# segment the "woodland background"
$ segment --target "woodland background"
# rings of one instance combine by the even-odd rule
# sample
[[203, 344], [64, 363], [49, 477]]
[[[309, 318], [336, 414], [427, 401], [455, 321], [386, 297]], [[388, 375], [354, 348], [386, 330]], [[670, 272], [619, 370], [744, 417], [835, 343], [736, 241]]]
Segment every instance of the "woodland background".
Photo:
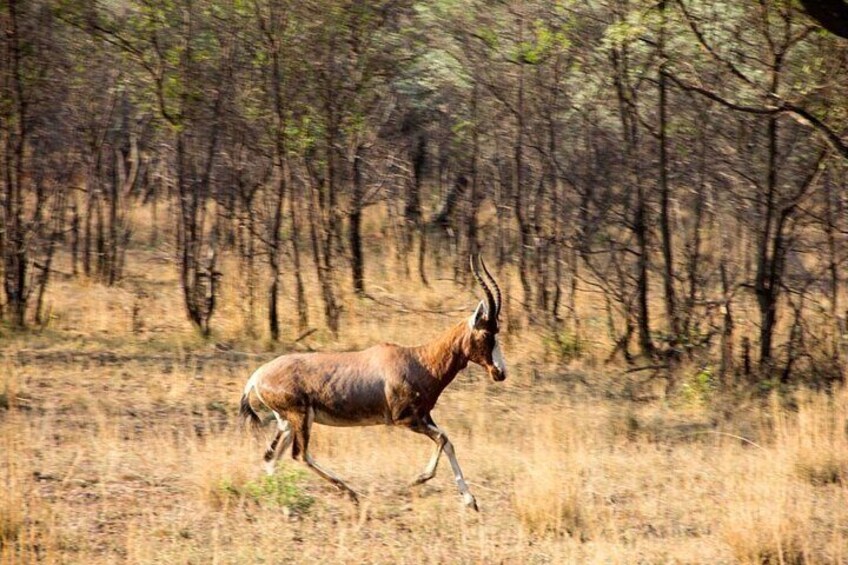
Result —
[[[49, 325], [49, 287], [58, 276], [85, 277], [109, 286], [126, 284], [127, 250], [143, 246], [167, 250], [177, 266], [186, 317], [204, 335], [214, 334], [224, 257], [234, 257], [249, 311], [246, 332], [274, 340], [319, 326], [338, 333], [348, 296], [369, 297], [369, 279], [380, 278], [387, 256], [422, 285], [445, 272], [460, 284], [470, 284], [467, 257], [483, 249], [501, 276], [518, 278], [509, 293], [508, 316], [513, 327], [536, 326], [575, 350], [589, 337], [577, 304], [589, 299], [603, 308], [611, 358], [707, 356], [723, 377], [739, 368], [756, 379], [809, 380], [819, 384], [842, 379], [846, 213], [847, 41], [825, 30], [794, 2], [448, 2], [72, 2], [8, 2], [2, 13], [5, 34], [2, 45], [3, 317], [13, 327]], [[150, 235], [142, 240], [131, 211], [149, 208]], [[319, 290], [306, 292], [303, 272], [314, 269]], [[58, 254], [69, 256], [67, 268], [57, 269]], [[308, 312], [320, 303], [320, 320]]]
[[[0, 563], [45, 562], [521, 562], [839, 563], [848, 561], [848, 430], [846, 265], [848, 246], [848, 8], [842, 0], [343, 1], [339, 0], [1, 0], [0, 5], [0, 488]], [[273, 477], [261, 478], [262, 444], [237, 428], [237, 400], [251, 371], [280, 352], [363, 348], [384, 341], [419, 344], [470, 314], [480, 297], [467, 263], [479, 251], [504, 290], [501, 338], [511, 376], [502, 384], [490, 383], [472, 366], [447, 389], [434, 415], [451, 437], [482, 512], [464, 511], [448, 471], [416, 491], [407, 487], [431, 448], [393, 429], [315, 429], [315, 457], [364, 493], [357, 508], [289, 461]]]

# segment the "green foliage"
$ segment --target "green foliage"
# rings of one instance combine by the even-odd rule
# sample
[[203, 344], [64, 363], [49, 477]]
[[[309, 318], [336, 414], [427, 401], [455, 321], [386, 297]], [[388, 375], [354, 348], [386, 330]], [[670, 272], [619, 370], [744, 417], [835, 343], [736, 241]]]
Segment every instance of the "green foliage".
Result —
[[301, 154], [313, 148], [324, 133], [324, 129], [322, 123], [317, 120], [313, 120], [309, 114], [305, 114], [297, 121], [290, 119], [286, 120], [285, 127], [285, 136], [292, 151]]
[[518, 47], [518, 59], [527, 64], [539, 64], [549, 57], [553, 55], [558, 51], [566, 51], [572, 45], [564, 30], [551, 28], [543, 20], [537, 20], [534, 25], [533, 31], [534, 37], [528, 41], [521, 42]]
[[552, 353], [560, 363], [567, 363], [580, 358], [584, 352], [584, 345], [582, 341], [569, 330], [563, 330], [559, 331], [553, 330], [546, 334], [543, 339], [546, 351]]
[[608, 26], [604, 33], [603, 44], [608, 47], [619, 46], [627, 44], [635, 40], [647, 30], [641, 22], [635, 19], [624, 20], [616, 22]]
[[688, 403], [697, 404], [705, 404], [711, 399], [716, 390], [717, 386], [716, 377], [712, 366], [707, 365], [685, 379], [681, 387], [681, 393], [683, 397]]
[[229, 404], [223, 401], [219, 400], [214, 400], [207, 402], [206, 407], [207, 411], [220, 414], [226, 416], [229, 412]]
[[260, 479], [248, 482], [242, 485], [238, 485], [227, 479], [222, 480], [218, 487], [220, 492], [225, 496], [247, 499], [260, 505], [270, 507], [284, 507], [296, 513], [306, 513], [314, 503], [314, 499], [304, 491], [301, 485], [304, 475], [303, 471], [284, 467], [271, 476], [264, 476]]
[[498, 34], [494, 29], [490, 28], [481, 28], [477, 30], [477, 35], [486, 45], [489, 49], [496, 50], [499, 44]]
[[470, 87], [471, 81], [467, 71], [452, 55], [443, 49], [435, 48], [429, 48], [420, 53], [414, 60], [412, 64], [395, 83], [398, 90], [412, 97], [411, 103], [420, 108], [424, 108], [431, 99], [432, 95], [437, 95], [446, 88], [452, 88], [466, 89]]

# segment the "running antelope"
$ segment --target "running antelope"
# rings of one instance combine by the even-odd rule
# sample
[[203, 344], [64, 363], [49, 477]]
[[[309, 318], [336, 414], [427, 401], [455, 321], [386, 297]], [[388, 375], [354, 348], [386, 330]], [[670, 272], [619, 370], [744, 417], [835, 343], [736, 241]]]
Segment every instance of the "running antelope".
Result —
[[264, 455], [267, 473], [272, 474], [277, 460], [291, 444], [293, 459], [301, 458], [309, 468], [357, 501], [357, 493], [336, 475], [316, 464], [309, 451], [310, 430], [313, 422], [331, 426], [362, 426], [383, 424], [403, 427], [430, 438], [436, 445], [430, 461], [413, 484], [421, 484], [433, 478], [442, 452], [446, 452], [465, 505], [478, 510], [476, 500], [468, 488], [451, 443], [444, 431], [435, 424], [431, 413], [441, 393], [470, 361], [482, 366], [494, 381], [503, 381], [506, 377], [505, 363], [497, 340], [501, 295], [500, 290], [481, 258], [480, 263], [494, 290], [494, 295], [471, 258], [471, 270], [486, 295], [470, 317], [449, 329], [429, 343], [414, 348], [384, 343], [359, 352], [290, 354], [281, 356], [259, 368], [249, 379], [241, 399], [240, 414], [247, 423], [258, 424], [260, 419], [250, 402], [251, 391], [261, 404], [273, 412], [277, 422], [277, 432]]

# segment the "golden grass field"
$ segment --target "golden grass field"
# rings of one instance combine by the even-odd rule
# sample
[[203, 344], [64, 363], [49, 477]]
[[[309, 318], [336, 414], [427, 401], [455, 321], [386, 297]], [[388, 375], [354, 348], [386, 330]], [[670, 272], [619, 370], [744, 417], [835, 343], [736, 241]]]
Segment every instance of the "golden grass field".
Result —
[[[240, 281], [226, 278], [212, 341], [198, 339], [185, 321], [170, 255], [160, 250], [133, 249], [126, 281], [114, 289], [86, 280], [56, 279], [48, 298], [52, 321], [45, 329], [17, 335], [3, 329], [0, 380], [0, 563], [286, 563], [290, 562], [397, 563], [840, 563], [848, 561], [848, 391], [757, 397], [740, 393], [720, 393], [694, 377], [666, 397], [664, 382], [644, 382], [645, 375], [602, 365], [588, 341], [583, 358], [569, 364], [559, 362], [543, 337], [528, 329], [506, 331], [504, 347], [511, 373], [506, 383], [490, 383], [478, 367], [464, 371], [442, 397], [433, 415], [450, 436], [482, 512], [464, 508], [444, 457], [437, 477], [421, 488], [408, 486], [429, 460], [432, 445], [426, 438], [393, 428], [314, 428], [311, 448], [315, 458], [364, 494], [358, 508], [316, 475], [285, 456], [273, 478], [265, 478], [260, 462], [268, 437], [254, 438], [239, 427], [236, 414], [242, 388], [252, 369], [279, 353], [294, 349], [350, 349], [388, 340], [412, 345], [435, 335], [474, 309], [475, 293], [436, 276], [429, 290], [369, 267], [368, 288], [380, 302], [345, 298], [344, 330], [336, 340], [321, 330], [294, 345], [297, 330], [287, 326], [282, 344], [267, 343], [260, 311], [251, 325]], [[603, 323], [586, 312], [588, 334], [602, 334]], [[317, 294], [313, 291], [311, 324], [321, 327]], [[286, 281], [283, 320], [294, 319]], [[239, 272], [234, 259], [225, 272]]]

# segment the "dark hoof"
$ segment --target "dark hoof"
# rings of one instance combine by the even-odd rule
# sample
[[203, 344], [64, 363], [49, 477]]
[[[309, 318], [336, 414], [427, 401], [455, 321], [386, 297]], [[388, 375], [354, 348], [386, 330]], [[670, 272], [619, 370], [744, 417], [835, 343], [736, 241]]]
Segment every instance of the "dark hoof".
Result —
[[349, 498], [354, 504], [358, 506], [360, 501], [359, 502], [359, 497], [357, 493], [353, 491], [347, 491], [347, 494]]
[[411, 484], [411, 486], [418, 486], [425, 483], [426, 482], [433, 478], [433, 475], [429, 475], [423, 474], [417, 477]]

